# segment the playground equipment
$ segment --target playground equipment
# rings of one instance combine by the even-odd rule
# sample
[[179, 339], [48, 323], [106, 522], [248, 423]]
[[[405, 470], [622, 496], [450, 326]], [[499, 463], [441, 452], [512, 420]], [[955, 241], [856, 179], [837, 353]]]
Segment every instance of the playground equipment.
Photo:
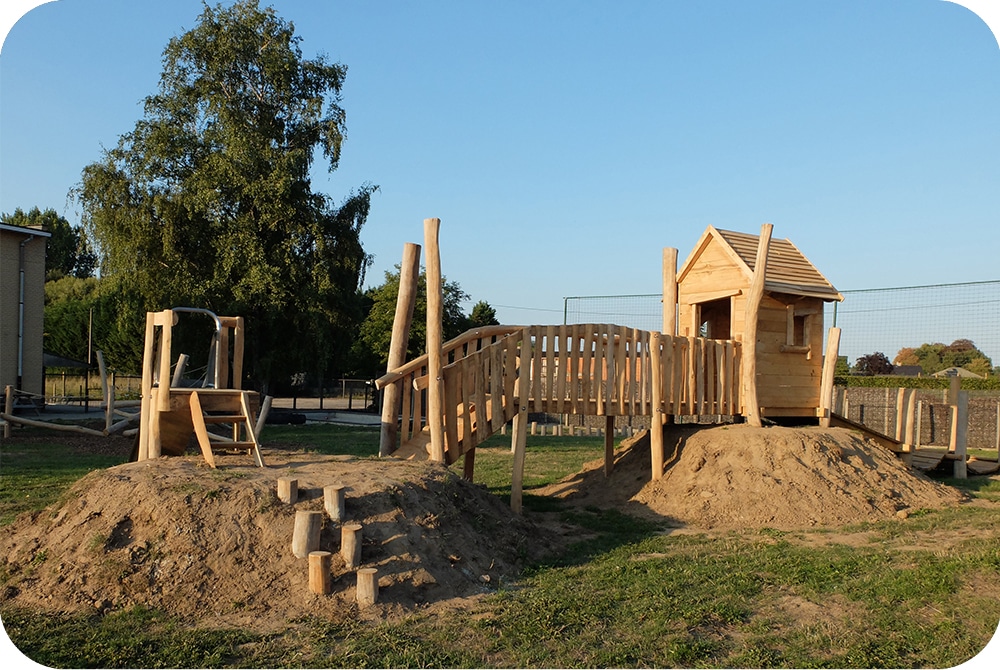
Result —
[[[464, 457], [464, 476], [472, 478], [476, 446], [512, 421], [512, 508], [520, 510], [528, 411], [605, 416], [605, 471], [612, 469], [614, 419], [619, 416], [650, 416], [652, 479], [659, 479], [664, 473], [663, 431], [654, 429], [680, 417], [725, 417], [760, 426], [762, 417], [797, 417], [814, 419], [826, 426], [838, 419], [832, 410], [833, 381], [840, 331], [831, 327], [823, 352], [823, 303], [844, 298], [788, 239], [771, 242], [771, 224], [763, 225], [760, 236], [708, 228], [678, 273], [676, 249], [663, 249], [663, 331], [651, 332], [609, 324], [494, 326], [471, 330], [448, 342], [441, 342], [441, 272], [438, 251], [439, 219], [424, 220], [427, 290], [427, 353], [410, 361], [404, 360], [419, 272], [419, 246], [405, 244], [387, 372], [375, 384], [384, 391], [380, 454], [407, 458], [422, 457], [449, 465]], [[905, 440], [884, 443], [895, 451], [910, 451]]]
[[[216, 466], [214, 454], [216, 450], [245, 452], [251, 455], [258, 466], [264, 466], [259, 447], [258, 437], [267, 408], [267, 400], [259, 418], [260, 402], [258, 393], [241, 389], [244, 340], [244, 323], [242, 317], [220, 317], [206, 309], [180, 307], [147, 314], [142, 377], [141, 414], [138, 445], [133, 459], [140, 461], [167, 455], [183, 455], [193, 434], [196, 438], [206, 462], [212, 467]], [[205, 377], [195, 386], [182, 384], [187, 355], [181, 354], [172, 376], [171, 371], [172, 331], [181, 313], [194, 313], [209, 316], [215, 324]], [[207, 425], [227, 424], [232, 426], [231, 438], [208, 432]]]

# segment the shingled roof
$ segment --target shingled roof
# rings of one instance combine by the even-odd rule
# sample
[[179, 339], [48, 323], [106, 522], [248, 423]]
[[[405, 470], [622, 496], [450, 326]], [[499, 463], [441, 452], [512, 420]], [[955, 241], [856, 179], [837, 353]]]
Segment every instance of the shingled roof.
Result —
[[[771, 239], [765, 278], [765, 291], [820, 298], [829, 301], [842, 301], [843, 297], [789, 239]], [[712, 238], [717, 240], [734, 262], [748, 278], [752, 278], [760, 235], [717, 229], [710, 224], [677, 275], [679, 280]]]

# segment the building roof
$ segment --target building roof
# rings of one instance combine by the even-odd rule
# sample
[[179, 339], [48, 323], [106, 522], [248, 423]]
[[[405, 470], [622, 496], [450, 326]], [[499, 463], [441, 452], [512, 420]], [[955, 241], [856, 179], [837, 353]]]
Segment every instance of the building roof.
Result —
[[961, 367], [949, 367], [932, 374], [933, 377], [949, 377], [972, 378], [982, 378], [982, 376], [967, 370]]
[[3, 231], [17, 233], [25, 235], [30, 235], [46, 237], [50, 237], [51, 233], [40, 228], [36, 228], [21, 226], [17, 226], [0, 223], [0, 231]]
[[[820, 298], [829, 301], [842, 301], [843, 297], [789, 239], [771, 239], [765, 277], [765, 291]], [[696, 261], [702, 250], [713, 240], [720, 243], [734, 263], [746, 276], [749, 282], [753, 275], [760, 235], [718, 229], [709, 225], [678, 273], [678, 282]]]

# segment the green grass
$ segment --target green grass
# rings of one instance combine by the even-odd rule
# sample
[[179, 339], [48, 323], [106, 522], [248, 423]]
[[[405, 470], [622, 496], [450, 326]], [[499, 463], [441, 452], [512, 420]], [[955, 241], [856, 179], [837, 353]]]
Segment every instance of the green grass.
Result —
[[[575, 530], [579, 539], [561, 554], [529, 567], [518, 581], [464, 609], [433, 617], [416, 610], [402, 620], [374, 622], [308, 617], [289, 622], [285, 631], [264, 635], [236, 629], [193, 628], [162, 613], [138, 608], [102, 615], [57, 616], [7, 608], [0, 610], [9, 636], [34, 661], [54, 667], [458, 667], [950, 667], [973, 657], [992, 636], [1000, 619], [1000, 532], [1000, 482], [981, 478], [948, 481], [986, 503], [917, 513], [907, 519], [857, 525], [839, 531], [751, 529], [723, 534], [689, 534], [612, 510], [574, 508], [536, 496], [535, 503]], [[526, 491], [555, 481], [604, 453], [601, 438], [532, 437], [526, 467]], [[378, 429], [311, 426], [268, 427], [264, 440], [306, 446], [320, 453], [377, 454]], [[509, 439], [497, 437], [477, 451], [475, 479], [499, 496], [509, 495], [510, 466]], [[47, 454], [57, 465], [65, 456], [55, 448], [35, 456], [37, 468], [44, 469]], [[20, 474], [5, 475], [4, 488], [21, 489], [23, 466]], [[21, 449], [16, 442], [0, 446], [0, 460]]]
[[41, 440], [17, 441], [14, 437], [0, 444], [0, 526], [8, 524], [20, 513], [42, 509], [58, 500], [73, 483], [92, 470], [104, 468], [125, 462], [128, 456], [113, 456], [75, 453], [59, 435], [44, 429], [30, 432], [34, 436], [42, 436]]
[[281, 448], [286, 447], [333, 455], [337, 454], [364, 457], [377, 456], [379, 451], [379, 429], [363, 426], [349, 426], [337, 424], [324, 424], [316, 423], [293, 425], [267, 425], [261, 434], [262, 445], [267, 448]]

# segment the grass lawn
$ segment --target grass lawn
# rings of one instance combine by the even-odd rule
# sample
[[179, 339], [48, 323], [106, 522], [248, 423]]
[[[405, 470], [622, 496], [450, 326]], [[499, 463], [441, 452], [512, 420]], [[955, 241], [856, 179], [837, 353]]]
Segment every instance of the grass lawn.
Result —
[[[264, 635], [229, 629], [194, 629], [164, 613], [138, 608], [103, 615], [53, 616], [5, 607], [0, 612], [8, 634], [32, 660], [57, 667], [950, 667], [975, 655], [993, 635], [1000, 618], [1000, 481], [983, 478], [946, 482], [967, 489], [980, 502], [954, 509], [922, 512], [905, 519], [843, 528], [785, 532], [766, 528], [724, 533], [679, 532], [614, 511], [574, 508], [530, 494], [530, 489], [556, 480], [603, 454], [602, 438], [530, 436], [525, 478], [527, 513], [556, 512], [564, 524], [579, 527], [583, 541], [529, 569], [518, 582], [444, 618], [415, 613], [400, 621], [370, 623], [301, 618], [279, 633]], [[70, 458], [58, 441], [26, 447], [14, 438], [0, 444], [1, 524], [7, 524], [17, 512], [44, 507], [89, 469], [114, 464], [108, 457]], [[377, 455], [378, 429], [323, 425], [267, 427], [266, 442], [365, 457]], [[509, 438], [496, 437], [477, 451], [476, 479], [497, 496], [510, 496]]]

